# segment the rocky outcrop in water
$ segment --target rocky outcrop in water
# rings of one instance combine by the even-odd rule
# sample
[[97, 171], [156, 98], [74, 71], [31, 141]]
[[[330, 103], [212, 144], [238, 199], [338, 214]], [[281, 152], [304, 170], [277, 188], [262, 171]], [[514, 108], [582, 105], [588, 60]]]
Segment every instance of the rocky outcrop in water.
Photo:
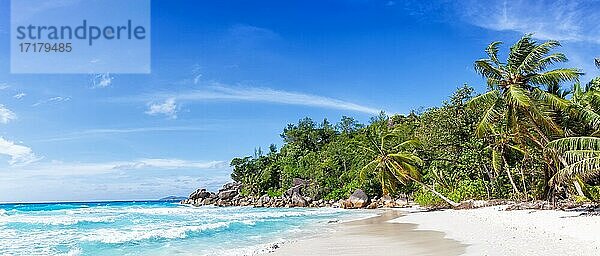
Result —
[[412, 205], [406, 199], [398, 199], [394, 200], [388, 196], [370, 199], [364, 191], [358, 189], [347, 199], [334, 200], [314, 199], [308, 196], [304, 195], [305, 189], [310, 185], [307, 181], [300, 179], [294, 179], [293, 186], [287, 190], [280, 196], [276, 197], [272, 197], [266, 194], [259, 197], [245, 196], [241, 195], [242, 184], [234, 182], [226, 184], [215, 193], [207, 191], [205, 188], [200, 188], [190, 194], [187, 199], [180, 201], [181, 204], [187, 204], [195, 206], [203, 206], [207, 205], [220, 206], [242, 206], [265, 207], [328, 207], [354, 209], [361, 208], [367, 208], [371, 209], [380, 208], [408, 207]]

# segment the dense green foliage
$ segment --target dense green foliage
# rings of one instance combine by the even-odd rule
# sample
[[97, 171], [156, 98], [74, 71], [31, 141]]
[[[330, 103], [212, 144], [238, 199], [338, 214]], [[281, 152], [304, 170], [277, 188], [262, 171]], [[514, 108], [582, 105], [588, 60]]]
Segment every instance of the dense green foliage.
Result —
[[[284, 143], [279, 150], [272, 144], [267, 153], [258, 148], [253, 156], [232, 159], [232, 179], [243, 183], [244, 194], [258, 196], [265, 194], [277, 196], [291, 186], [295, 177], [310, 181], [307, 195], [316, 198], [333, 199], [346, 198], [358, 187], [371, 196], [393, 195], [412, 195], [418, 203], [426, 205], [443, 205], [468, 199], [510, 198], [519, 200], [566, 198], [577, 194], [578, 199], [598, 199], [597, 177], [600, 172], [600, 138], [596, 138], [600, 130], [600, 79], [595, 79], [584, 86], [579, 85], [580, 70], [572, 68], [549, 69], [555, 64], [568, 61], [562, 53], [552, 53], [553, 49], [561, 45], [556, 41], [536, 42], [528, 34], [510, 48], [506, 61], [499, 60], [500, 42], [491, 43], [486, 50], [487, 58], [475, 61], [475, 70], [487, 80], [488, 91], [478, 95], [467, 85], [460, 87], [442, 105], [406, 115], [387, 115], [382, 113], [364, 125], [345, 115], [336, 125], [326, 120], [318, 123], [308, 117], [287, 126], [281, 135]], [[571, 86], [570, 90], [562, 90], [563, 85]]]

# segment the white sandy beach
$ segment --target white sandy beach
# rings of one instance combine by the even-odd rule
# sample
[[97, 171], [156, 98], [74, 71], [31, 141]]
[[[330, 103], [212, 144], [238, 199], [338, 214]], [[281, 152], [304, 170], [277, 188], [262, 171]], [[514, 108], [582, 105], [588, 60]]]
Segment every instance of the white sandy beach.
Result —
[[427, 230], [436, 230], [446, 233], [446, 237], [460, 241], [468, 245], [465, 255], [600, 255], [600, 216], [579, 216], [583, 212], [569, 211], [546, 211], [532, 210], [504, 211], [502, 206], [468, 210], [447, 210], [443, 211], [414, 213], [395, 219], [394, 222], [418, 224], [418, 229]]
[[584, 212], [570, 211], [543, 211], [535, 210], [504, 211], [502, 206], [468, 210], [450, 210], [427, 212], [415, 212], [399, 211], [395, 213], [386, 212], [384, 216], [350, 223], [342, 223], [336, 232], [324, 234], [319, 237], [300, 240], [294, 243], [286, 244], [270, 255], [600, 255], [600, 216], [579, 216]]

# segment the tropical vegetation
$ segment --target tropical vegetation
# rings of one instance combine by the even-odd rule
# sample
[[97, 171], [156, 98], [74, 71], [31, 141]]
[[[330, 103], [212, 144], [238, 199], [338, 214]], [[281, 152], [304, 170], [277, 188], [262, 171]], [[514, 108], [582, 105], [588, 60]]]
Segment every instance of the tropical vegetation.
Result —
[[[267, 194], [276, 197], [292, 186], [295, 177], [309, 181], [308, 196], [327, 199], [347, 198], [358, 187], [371, 196], [411, 195], [419, 204], [456, 206], [461, 200], [498, 198], [520, 200], [543, 199], [600, 200], [600, 122], [600, 77], [582, 85], [580, 80], [582, 73], [579, 69], [566, 66], [567, 57], [556, 50], [561, 44], [557, 41], [538, 42], [527, 34], [509, 48], [504, 59], [501, 55], [502, 42], [493, 42], [484, 50], [487, 57], [474, 61], [474, 70], [487, 81], [487, 91], [477, 95], [469, 85], [460, 86], [441, 106], [413, 112], [406, 115], [387, 115], [383, 113], [372, 118], [368, 124], [362, 124], [350, 117], [345, 116], [335, 124], [326, 119], [318, 123], [308, 117], [285, 127], [282, 134], [283, 144], [280, 149], [272, 144], [266, 153], [257, 147], [253, 156], [232, 159], [232, 179], [243, 183], [243, 193], [256, 196]], [[600, 59], [589, 59], [597, 64], [600, 68]]]

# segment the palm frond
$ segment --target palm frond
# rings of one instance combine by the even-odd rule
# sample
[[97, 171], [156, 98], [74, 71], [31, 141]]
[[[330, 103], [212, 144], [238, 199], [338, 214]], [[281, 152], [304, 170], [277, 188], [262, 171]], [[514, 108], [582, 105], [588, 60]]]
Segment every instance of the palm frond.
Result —
[[539, 74], [534, 75], [528, 79], [532, 84], [539, 85], [546, 85], [555, 83], [558, 84], [569, 81], [570, 82], [579, 82], [579, 76], [583, 74], [579, 69], [571, 68], [559, 68], [561, 69], [556, 69]]
[[599, 131], [600, 129], [600, 115], [588, 106], [584, 106], [577, 104], [573, 104], [572, 107], [573, 111], [573, 116], [577, 117], [580, 120], [594, 129], [594, 130]]
[[538, 72], [544, 70], [549, 66], [557, 63], [564, 62], [568, 61], [568, 58], [562, 53], [554, 53], [540, 59], [531, 67], [530, 72]]
[[420, 158], [413, 154], [404, 152], [398, 152], [400, 153], [389, 154], [388, 156], [392, 157], [393, 158], [397, 161], [400, 162], [404, 162], [409, 163], [415, 165], [419, 165], [419, 166], [423, 164], [423, 162]]
[[525, 59], [529, 54], [535, 47], [535, 41], [532, 40], [532, 34], [526, 34], [510, 48], [510, 50], [507, 65], [509, 69], [517, 70], [519, 66], [523, 63]]
[[[528, 52], [526, 56], [517, 68], [517, 72], [522, 73], [532, 73], [536, 70], [539, 69], [540, 61], [545, 55], [549, 53], [551, 49], [560, 45], [559, 41], [550, 40], [535, 46]], [[559, 58], [561, 56], [554, 56]]]
[[399, 144], [395, 147], [392, 149], [400, 149], [412, 146], [415, 147], [421, 145], [420, 141], [415, 139], [411, 139], [413, 140], [408, 140], [403, 142]]
[[575, 177], [579, 177], [585, 181], [594, 178], [598, 177], [600, 174], [600, 156], [586, 158], [568, 165], [562, 169], [558, 171], [552, 179], [553, 182], [561, 183], [565, 183], [571, 181]]
[[563, 138], [552, 141], [548, 143], [547, 147], [555, 150], [560, 153], [568, 151], [579, 150], [600, 150], [600, 138], [596, 137], [566, 137], [568, 138]]
[[562, 153], [562, 156], [566, 163], [573, 163], [578, 162], [587, 158], [600, 157], [600, 151], [594, 150], [570, 150]]
[[493, 104], [499, 99], [500, 95], [499, 91], [497, 90], [493, 90], [477, 96], [473, 98], [467, 102], [468, 107], [474, 108], [482, 106], [482, 107], [487, 108]]
[[380, 163], [377, 158], [363, 167], [359, 173], [359, 177], [361, 180], [365, 180], [368, 172], [374, 172], [375, 169], [379, 167], [379, 163]]
[[495, 105], [490, 106], [484, 113], [476, 128], [476, 136], [480, 138], [484, 137], [489, 134], [494, 132], [494, 125], [495, 125], [498, 118], [499, 118], [500, 114], [499, 110], [497, 108], [497, 104], [493, 104]]
[[508, 104], [524, 108], [530, 107], [532, 103], [530, 98], [525, 90], [517, 86], [510, 86], [505, 92], [505, 97], [507, 100]]
[[490, 43], [487, 47], [485, 51], [488, 55], [489, 59], [494, 63], [498, 65], [500, 64], [498, 57], [498, 53], [499, 51], [498, 46], [499, 46], [503, 43], [499, 41], [495, 41], [495, 42]]
[[486, 78], [496, 79], [497, 80], [501, 80], [502, 78], [502, 72], [498, 68], [493, 66], [492, 64], [492, 60], [488, 59], [479, 59], [481, 60], [476, 60], [474, 63], [474, 68], [476, 72]]
[[527, 113], [529, 114], [533, 123], [533, 125], [539, 126], [541, 128], [546, 129], [546, 131], [554, 133], [556, 135], [562, 135], [563, 131], [561, 127], [552, 119], [548, 113], [542, 113], [538, 107], [531, 107]]
[[558, 96], [541, 90], [539, 88], [535, 88], [533, 91], [533, 96], [539, 100], [544, 104], [549, 105], [552, 109], [556, 110], [565, 111], [570, 107], [569, 101]]

